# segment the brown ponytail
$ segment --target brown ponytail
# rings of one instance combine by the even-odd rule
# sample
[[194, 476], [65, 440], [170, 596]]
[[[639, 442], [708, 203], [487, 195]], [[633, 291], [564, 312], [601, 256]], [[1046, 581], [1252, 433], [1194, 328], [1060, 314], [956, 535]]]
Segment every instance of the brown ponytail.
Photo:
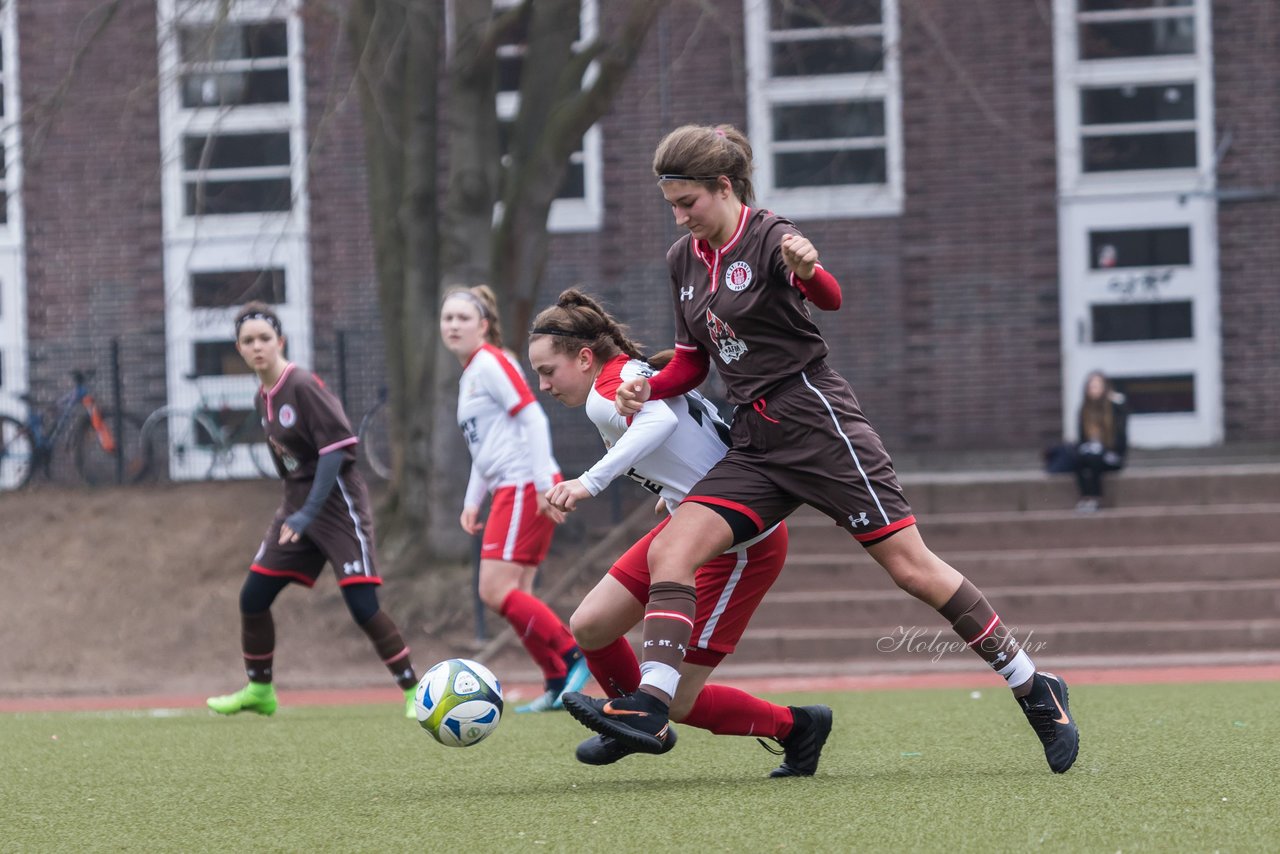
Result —
[[540, 312], [534, 320], [529, 341], [545, 335], [551, 340], [553, 353], [574, 354], [584, 347], [589, 348], [599, 362], [605, 361], [623, 353], [632, 358], [644, 359], [641, 346], [629, 338], [627, 327], [616, 320], [595, 299], [576, 289], [570, 288], [561, 293], [555, 305]]
[[753, 154], [751, 146], [745, 135], [733, 125], [722, 124], [716, 126], [684, 125], [668, 133], [657, 146], [653, 162], [654, 173], [661, 180], [689, 180], [714, 190], [721, 175], [728, 178], [739, 201], [747, 205], [754, 205], [754, 191], [751, 177], [753, 170]]

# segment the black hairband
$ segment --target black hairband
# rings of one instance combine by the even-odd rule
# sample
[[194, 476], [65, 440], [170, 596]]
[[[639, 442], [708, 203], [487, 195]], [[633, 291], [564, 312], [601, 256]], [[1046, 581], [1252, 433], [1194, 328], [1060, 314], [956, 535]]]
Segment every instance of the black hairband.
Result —
[[717, 175], [713, 176], [699, 176], [669, 173], [667, 174], [660, 174], [657, 176], [659, 181], [717, 181], [721, 176]]
[[585, 340], [590, 337], [577, 332], [546, 327], [535, 327], [530, 330], [530, 335], [551, 335], [569, 338], [575, 338]]
[[247, 320], [258, 319], [268, 322], [273, 328], [278, 336], [283, 334], [279, 320], [273, 316], [260, 312], [253, 312], [244, 315], [236, 320], [236, 329], [237, 335], [240, 329]]

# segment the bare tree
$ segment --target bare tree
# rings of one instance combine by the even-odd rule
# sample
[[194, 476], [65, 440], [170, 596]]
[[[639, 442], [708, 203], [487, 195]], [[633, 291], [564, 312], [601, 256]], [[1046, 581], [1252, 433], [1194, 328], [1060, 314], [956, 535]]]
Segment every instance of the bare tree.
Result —
[[[521, 347], [549, 253], [548, 215], [573, 154], [587, 130], [606, 113], [666, 0], [602, 4], [598, 36], [577, 46], [580, 0], [529, 0], [496, 13], [492, 0], [458, 0], [448, 5], [448, 39], [440, 0], [351, 0], [348, 29], [357, 63], [368, 162], [370, 203], [381, 311], [384, 320], [392, 420], [393, 477], [379, 523], [383, 560], [408, 575], [420, 571], [429, 559], [460, 545], [449, 502], [457, 500], [458, 448], [452, 429], [451, 365], [441, 364], [436, 313], [444, 284], [489, 282], [502, 300], [511, 346]], [[516, 33], [525, 35], [518, 111], [504, 156], [496, 107], [499, 45]], [[444, 176], [445, 194], [438, 194], [437, 176]], [[444, 164], [437, 159], [441, 147], [449, 154]]]

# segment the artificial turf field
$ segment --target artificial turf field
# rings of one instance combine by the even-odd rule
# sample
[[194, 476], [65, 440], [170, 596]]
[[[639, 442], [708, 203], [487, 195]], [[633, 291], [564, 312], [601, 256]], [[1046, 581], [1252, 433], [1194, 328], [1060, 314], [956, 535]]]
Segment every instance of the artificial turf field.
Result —
[[459, 851], [893, 851], [1280, 851], [1280, 682], [1072, 686], [1071, 707], [1081, 725], [1082, 747], [1076, 767], [1061, 777], [1048, 772], [1038, 741], [1006, 691], [941, 689], [785, 695], [781, 703], [825, 702], [835, 709], [835, 727], [815, 778], [771, 780], [765, 776], [778, 762], [749, 738], [720, 737], [682, 726], [677, 749], [663, 757], [636, 756], [604, 769], [575, 762], [572, 747], [589, 733], [564, 714], [509, 715], [489, 740], [469, 749], [446, 749], [399, 714], [394, 702], [374, 706], [284, 707], [271, 719], [246, 715], [225, 719], [200, 711], [0, 714], [0, 851]]

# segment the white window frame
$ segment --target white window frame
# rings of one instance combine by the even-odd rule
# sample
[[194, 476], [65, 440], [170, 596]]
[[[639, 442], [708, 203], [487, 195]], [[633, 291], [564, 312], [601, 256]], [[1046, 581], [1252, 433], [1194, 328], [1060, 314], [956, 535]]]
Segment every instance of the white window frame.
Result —
[[[849, 36], [880, 34], [884, 45], [884, 68], [882, 72], [780, 78], [772, 76], [769, 23], [769, 3], [778, 0], [744, 0], [748, 111], [748, 131], [755, 154], [755, 184], [760, 203], [794, 218], [852, 218], [901, 215], [904, 208], [904, 167], [898, 7], [898, 0], [882, 0], [882, 21], [880, 25], [818, 29], [804, 37], [829, 37], [833, 32]], [[854, 100], [883, 100], [885, 128], [884, 137], [840, 141], [843, 147], [885, 147], [887, 181], [883, 184], [859, 184], [779, 189], [775, 184], [773, 155], [795, 144], [773, 140], [772, 109], [778, 105], [819, 101], [846, 102]], [[801, 150], [814, 150], [814, 144], [804, 143]]]
[[[1077, 0], [1053, 0], [1058, 162], [1059, 292], [1063, 396], [1062, 428], [1066, 436], [1074, 435], [1074, 419], [1083, 379], [1089, 370], [1099, 368], [1118, 376], [1193, 374], [1195, 385], [1194, 412], [1133, 414], [1128, 434], [1133, 447], [1205, 446], [1220, 443], [1224, 434], [1222, 394], [1216, 184], [1213, 117], [1212, 43], [1209, 0], [1195, 0], [1192, 6], [1175, 8], [1174, 14], [1194, 14], [1195, 55], [1079, 60], [1079, 25], [1081, 20], [1171, 18], [1166, 9], [1079, 14]], [[1108, 271], [1092, 269], [1088, 263], [1088, 234], [1099, 228], [1190, 226], [1192, 245], [1190, 266], [1154, 265], [1136, 270], [1173, 269], [1178, 296], [1193, 301], [1193, 337], [1174, 340], [1092, 341], [1089, 311], [1093, 305], [1123, 302], [1098, 290]], [[1082, 88], [1189, 83], [1196, 87], [1197, 168], [1082, 172], [1080, 102]], [[1163, 123], [1152, 122], [1128, 127], [1161, 127]]]
[[[1213, 191], [1216, 183], [1212, 93], [1212, 55], [1205, 47], [1211, 43], [1208, 0], [1194, 0], [1193, 6], [1097, 12], [1077, 12], [1078, 0], [1055, 0], [1054, 13], [1057, 17], [1056, 82], [1059, 192], [1064, 195], [1089, 196], [1151, 192]], [[1079, 25], [1084, 22], [1170, 18], [1194, 14], [1196, 51], [1192, 55], [1136, 57], [1085, 60], [1079, 59]], [[1108, 125], [1092, 128], [1082, 125], [1080, 95], [1086, 89], [1132, 85], [1140, 86], [1192, 84], [1195, 90], [1195, 120]], [[1196, 167], [1183, 168], [1087, 172], [1083, 171], [1081, 138], [1085, 136], [1184, 130], [1196, 130]]]
[[23, 168], [21, 126], [22, 104], [19, 93], [17, 0], [3, 0], [0, 4], [0, 30], [2, 34], [4, 99], [5, 115], [0, 128], [0, 143], [5, 161], [5, 176], [2, 182], [6, 196], [6, 221], [0, 224], [0, 372], [0, 409], [15, 415], [23, 411], [17, 397], [27, 391], [28, 347], [26, 318], [27, 310], [24, 208], [22, 201]]
[[[163, 182], [166, 195], [178, 204], [165, 204], [165, 230], [168, 237], [194, 239], [204, 236], [256, 236], [266, 231], [285, 237], [306, 235], [308, 218], [305, 122], [305, 89], [301, 0], [234, 0], [224, 19], [233, 23], [284, 19], [287, 23], [290, 100], [288, 104], [260, 104], [220, 107], [183, 108], [181, 98], [179, 46], [175, 28], [179, 22], [217, 21], [221, 16], [222, 0], [159, 0], [160, 115], [164, 166]], [[290, 211], [188, 216], [185, 211], [185, 180], [189, 175], [182, 161], [182, 140], [189, 135], [229, 134], [253, 132], [288, 132], [290, 136], [290, 166], [217, 171], [218, 178], [290, 177], [292, 203]]]
[[[287, 337], [289, 359], [305, 364], [312, 363], [311, 276], [306, 144], [304, 44], [300, 0], [224, 0], [159, 0], [157, 5], [160, 124], [163, 158], [162, 170], [168, 401], [184, 406], [195, 401], [187, 376], [194, 372], [197, 343], [233, 340], [235, 307], [199, 308], [192, 305], [191, 279], [195, 274], [269, 268], [283, 268], [286, 281], [285, 302], [275, 305]], [[177, 25], [181, 22], [219, 21], [234, 23], [285, 20], [288, 40], [289, 103], [182, 107]], [[185, 198], [187, 173], [182, 160], [182, 141], [186, 135], [287, 132], [290, 137], [290, 166], [216, 170], [218, 178], [290, 176], [293, 202], [288, 212], [186, 215]], [[206, 396], [242, 409], [251, 404], [258, 385], [252, 374], [202, 377], [194, 380]], [[258, 472], [245, 451], [232, 462], [232, 476], [256, 477]]]

